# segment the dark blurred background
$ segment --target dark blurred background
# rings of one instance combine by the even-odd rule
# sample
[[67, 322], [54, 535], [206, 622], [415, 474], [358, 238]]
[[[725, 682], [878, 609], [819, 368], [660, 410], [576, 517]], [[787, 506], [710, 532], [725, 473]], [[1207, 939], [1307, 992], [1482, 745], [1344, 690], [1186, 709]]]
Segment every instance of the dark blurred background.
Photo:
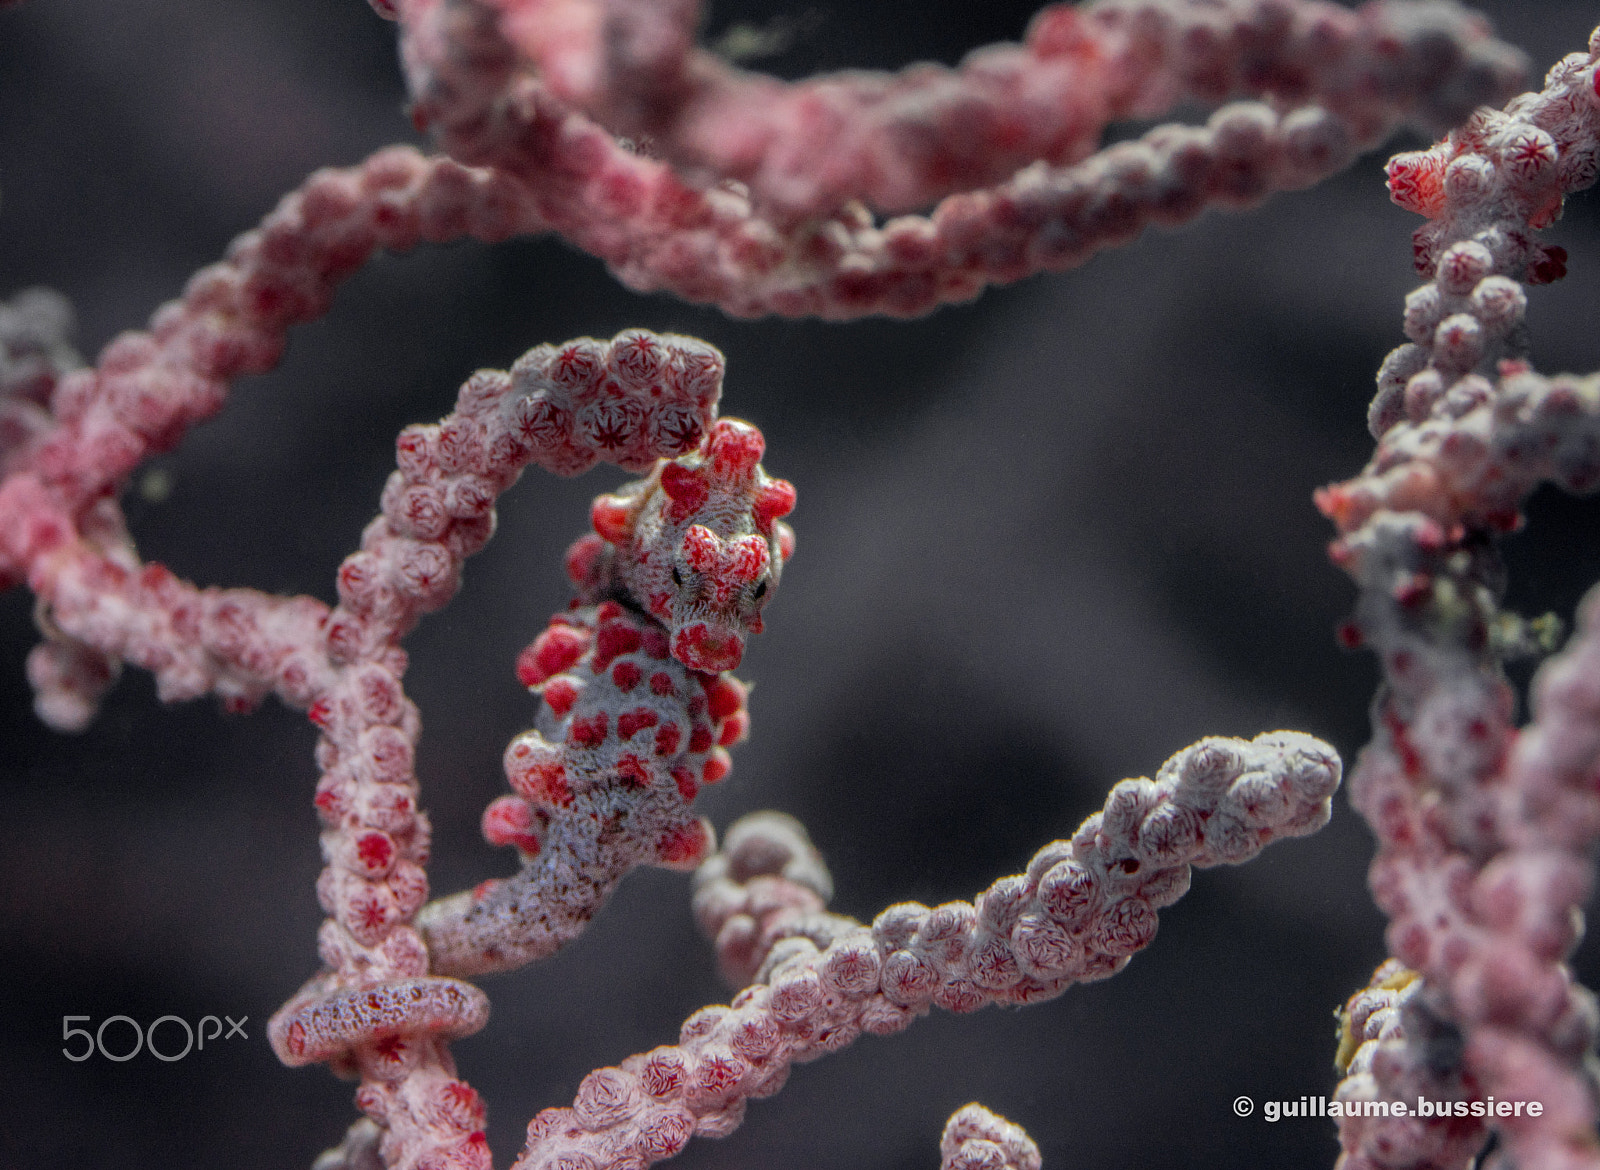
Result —
[[[838, 908], [867, 918], [894, 900], [967, 898], [1098, 807], [1107, 788], [1202, 736], [1294, 728], [1328, 737], [1351, 760], [1366, 736], [1374, 663], [1334, 644], [1352, 589], [1327, 562], [1312, 489], [1356, 472], [1371, 449], [1363, 420], [1377, 362], [1398, 341], [1415, 219], [1387, 202], [1376, 155], [1319, 189], [1167, 234], [911, 323], [748, 322], [619, 288], [598, 263], [553, 239], [435, 248], [378, 260], [346, 285], [327, 318], [296, 331], [281, 369], [239, 385], [226, 411], [134, 480], [126, 504], [143, 554], [198, 582], [321, 595], [372, 513], [402, 425], [439, 417], [473, 368], [506, 365], [531, 344], [638, 325], [705, 336], [729, 357], [724, 410], [766, 430], [769, 470], [798, 484], [798, 554], [741, 673], [754, 683], [752, 738], [702, 806], [720, 827], [747, 810], [775, 806], [802, 817], [834, 869]], [[146, 676], [129, 671], [88, 733], [65, 738], [36, 724], [23, 674], [32, 600], [15, 590], [0, 602], [0, 1167], [306, 1167], [354, 1118], [349, 1087], [321, 1069], [283, 1070], [264, 1043], [265, 1017], [316, 968], [312, 728], [274, 703], [249, 718], [224, 717], [210, 701], [164, 709]], [[1364, 892], [1371, 837], [1342, 798], [1319, 837], [1275, 846], [1244, 869], [1202, 873], [1126, 973], [1039, 1007], [931, 1019], [803, 1068], [730, 1139], [693, 1144], [684, 1165], [931, 1170], [946, 1115], [973, 1098], [1028, 1127], [1052, 1167], [1332, 1165], [1332, 1123], [1233, 1117], [1232, 1098], [1286, 1099], [1333, 1089], [1334, 1011], [1383, 956], [1382, 924]], [[359, 0], [33, 0], [0, 15], [0, 294], [47, 283], [74, 299], [85, 355], [147, 315], [312, 170], [409, 138], [392, 31]], [[477, 834], [481, 808], [504, 789], [500, 753], [535, 709], [512, 675], [515, 653], [567, 599], [559, 559], [614, 471], [563, 482], [534, 471], [503, 502], [499, 537], [468, 568], [466, 589], [412, 636], [408, 689], [425, 714], [418, 769], [436, 830], [433, 889], [445, 893], [513, 868]], [[509, 1164], [534, 1111], [568, 1101], [585, 1071], [673, 1039], [684, 1016], [727, 995], [690, 920], [684, 876], [640, 871], [581, 941], [543, 966], [485, 981], [495, 1015], [487, 1031], [454, 1047], [463, 1073], [488, 1099], [497, 1163]], [[790, 76], [843, 66], [895, 66], [1021, 35], [1031, 7], [1020, 0], [883, 0], [806, 8], [748, 0], [712, 7], [707, 35], [785, 17], [800, 36], [766, 67]], [[1518, 606], [1565, 614], [1600, 569], [1592, 506], [1540, 495], [1528, 533], [1509, 544]], [[1545, 370], [1600, 367], [1593, 327], [1600, 218], [1582, 196], [1550, 235], [1573, 253], [1569, 280], [1531, 295], [1537, 359]], [[61, 1017], [249, 1015], [248, 1034], [177, 1060], [67, 1061]], [[1485, 6], [1540, 70], [1585, 43], [1600, 4], [1503, 2]]]

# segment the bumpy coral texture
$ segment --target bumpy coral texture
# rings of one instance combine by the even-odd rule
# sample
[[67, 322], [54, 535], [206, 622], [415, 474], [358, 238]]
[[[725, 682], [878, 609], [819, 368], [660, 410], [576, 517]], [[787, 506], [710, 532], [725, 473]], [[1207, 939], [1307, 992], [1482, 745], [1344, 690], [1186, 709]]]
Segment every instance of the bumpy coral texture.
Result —
[[[843, 1049], [864, 1032], [890, 1036], [933, 1008], [968, 1013], [991, 1003], [1023, 1005], [1053, 998], [1075, 983], [1107, 978], [1155, 937], [1158, 910], [1175, 902], [1188, 888], [1191, 867], [1242, 863], [1272, 840], [1308, 834], [1325, 824], [1342, 769], [1334, 749], [1310, 736], [1281, 731], [1246, 741], [1208, 738], [1169, 759], [1154, 779], [1124, 779], [1069, 841], [1052, 842], [1035, 855], [1024, 874], [1001, 878], [973, 900], [933, 907], [908, 902], [889, 907], [869, 925], [820, 910], [827, 874], [800, 827], [790, 818], [758, 813], [730, 829], [728, 851], [708, 861], [697, 881], [696, 916], [715, 936], [727, 973], [754, 978], [727, 1006], [707, 1007], [685, 1021], [678, 1041], [589, 1074], [570, 1108], [547, 1109], [532, 1121], [518, 1170], [648, 1165], [678, 1153], [691, 1137], [726, 1135], [742, 1121], [747, 1102], [779, 1091], [794, 1065]], [[984, 1125], [982, 1139], [1028, 1166], [1026, 1136]], [[960, 1152], [965, 1125], [946, 1133], [946, 1159], [959, 1166], [983, 1165], [981, 1145]]]
[[[1522, 497], [1543, 477], [1583, 490], [1600, 480], [1593, 381], [1539, 378], [1523, 363], [1523, 282], [1560, 277], [1565, 256], [1532, 238], [1597, 171], [1595, 52], [1566, 58], [1538, 93], [1466, 119], [1520, 84], [1521, 58], [1455, 5], [1376, 2], [1356, 12], [1310, 0], [1113, 0], [1041, 11], [1021, 44], [980, 49], [958, 67], [841, 75], [788, 85], [741, 72], [692, 47], [697, 5], [681, 0], [373, 0], [399, 23], [414, 117], [453, 157], [394, 147], [350, 169], [318, 172], [139, 332], [119, 336], [90, 368], [75, 368], [60, 304], [37, 294], [0, 311], [0, 585], [28, 582], [45, 638], [27, 664], [41, 716], [62, 730], [84, 726], [124, 661], [151, 670], [164, 700], [214, 693], [240, 711], [275, 693], [318, 726], [323, 969], [270, 1023], [277, 1055], [358, 1076], [361, 1120], [323, 1167], [485, 1167], [484, 1104], [456, 1074], [446, 1042], [484, 1026], [488, 1000], [463, 977], [544, 956], [576, 935], [629, 867], [696, 865], [696, 911], [739, 995], [693, 1016], [672, 1044], [585, 1077], [573, 1106], [536, 1117], [520, 1166], [640, 1168], [738, 1124], [747, 1100], [776, 1092], [792, 1066], [928, 1012], [1034, 1002], [1118, 970], [1155, 935], [1156, 913], [1186, 890], [1192, 866], [1245, 861], [1269, 841], [1319, 828], [1340, 774], [1331, 747], [1295, 733], [1197, 743], [1149, 779], [1123, 781], [1079, 831], [967, 903], [893, 905], [868, 926], [827, 911], [828, 873], [798, 824], [768, 814], [735, 826], [722, 853], [689, 805], [700, 785], [720, 780], [747, 722], [743, 688], [731, 676], [793, 549], [793, 488], [764, 474], [760, 432], [716, 415], [722, 356], [700, 341], [639, 331], [533, 349], [510, 370], [475, 374], [444, 421], [403, 431], [378, 515], [338, 572], [338, 603], [194, 586], [139, 558], [115, 498], [132, 469], [221, 407], [230, 380], [275, 365], [291, 326], [324, 313], [338, 284], [378, 250], [557, 230], [636, 288], [669, 290], [738, 314], [913, 315], [1189, 219], [1319, 181], [1402, 123], [1456, 131], [1439, 146], [1390, 164], [1395, 199], [1436, 221], [1417, 236], [1417, 266], [1431, 282], [1407, 302], [1405, 346], [1386, 362], [1371, 420], [1381, 448], [1367, 474], [1321, 497], [1364, 598], [1347, 637], [1379, 649], [1388, 680], [1353, 795], [1383, 842], [1372, 876], [1395, 952], [1421, 978], [1397, 987], [1385, 973], [1351, 1007], [1353, 1092], [1400, 1093], [1421, 1076], [1545, 1098], [1544, 1122], [1500, 1128], [1517, 1165], [1592, 1165], [1593, 1103], [1582, 1067], [1595, 1033], [1593, 1003], [1565, 974], [1600, 820], [1590, 782], [1600, 747], [1594, 688], [1600, 607], [1536, 687], [1536, 724], [1518, 735], [1499, 669], [1492, 534], [1515, 526]], [[599, 501], [566, 566], [581, 595], [519, 659], [519, 678], [539, 694], [538, 722], [506, 751], [509, 794], [485, 811], [484, 833], [524, 859], [518, 875], [427, 905], [430, 832], [413, 770], [421, 717], [404, 692], [403, 636], [456, 592], [465, 560], [493, 535], [495, 501], [530, 462], [569, 476], [603, 460], [644, 477]], [[942, 1152], [946, 1168], [1038, 1167], [1037, 1151], [1018, 1128], [973, 1105], [951, 1118]], [[1347, 1129], [1346, 1167], [1459, 1163], [1475, 1135]], [[1167, 125], [1101, 150], [1105, 128], [1191, 102], [1213, 109], [1203, 126]]]
[[972, 1103], [955, 1112], [947, 1123], [941, 1142], [941, 1170], [1040, 1170], [1042, 1162], [1036, 1145], [1021, 1128], [976, 1103]]
[[[1407, 297], [1404, 324], [1411, 341], [1385, 360], [1369, 418], [1379, 449], [1361, 477], [1321, 492], [1318, 502], [1341, 531], [1333, 554], [1362, 591], [1347, 639], [1376, 649], [1386, 677], [1373, 711], [1378, 733], [1352, 777], [1352, 798], [1380, 840], [1370, 879], [1375, 898], [1391, 919], [1387, 940], [1395, 959], [1420, 975], [1406, 1011], [1412, 1026], [1387, 1037], [1341, 1091], [1397, 1099], [1459, 1096], [1534, 1099], [1545, 1105], [1539, 1117], [1496, 1118], [1503, 1160], [1525, 1166], [1596, 1166], [1593, 1052], [1600, 1012], [1566, 965], [1582, 934], [1581, 908], [1591, 893], [1600, 815], [1594, 777], [1600, 765], [1600, 720], [1593, 690], [1600, 643], [1600, 597], [1592, 593], [1581, 607], [1577, 632], [1563, 653], [1543, 666], [1532, 688], [1533, 723], [1518, 731], [1501, 662], [1530, 645], [1529, 624], [1499, 608], [1505, 580], [1495, 542], [1522, 524], [1522, 504], [1543, 481], [1584, 493], [1600, 485], [1600, 395], [1595, 378], [1543, 377], [1526, 362], [1525, 283], [1544, 283], [1565, 275], [1565, 253], [1533, 235], [1559, 217], [1565, 194], [1592, 185], [1600, 168], [1599, 31], [1586, 52], [1568, 55], [1549, 72], [1542, 92], [1521, 95], [1500, 111], [1482, 110], [1430, 150], [1395, 156], [1387, 170], [1394, 201], [1431, 219], [1415, 236], [1415, 266], [1429, 282]], [[1438, 1118], [1343, 1123], [1344, 1168], [1464, 1166], [1481, 1146], [1485, 1131]]]
[[[1342, 1012], [1340, 1067], [1344, 1075], [1335, 1097], [1345, 1103], [1402, 1100], [1411, 1109], [1420, 1098], [1435, 1102], [1471, 1101], [1478, 1089], [1462, 1072], [1455, 1049], [1460, 1043], [1459, 1033], [1429, 1005], [1425, 984], [1418, 974], [1392, 958], [1377, 968], [1368, 986], [1355, 994]], [[1487, 1140], [1489, 1128], [1485, 1120], [1468, 1116], [1443, 1120], [1364, 1114], [1340, 1120], [1341, 1140], [1349, 1161], [1380, 1165], [1453, 1167], [1469, 1164]]]
[[[1118, 0], [1043, 8], [1023, 41], [976, 50], [956, 71], [921, 65], [893, 75], [853, 71], [789, 85], [739, 72], [692, 48], [698, 4], [587, 0], [403, 0], [395, 4], [416, 115], [456, 158], [516, 177], [532, 192], [539, 215], [639, 290], [666, 289], [739, 315], [912, 316], [1035, 272], [1068, 268], [1136, 237], [1147, 226], [1185, 224], [1210, 207], [1249, 207], [1273, 192], [1306, 187], [1337, 171], [1404, 121], [1439, 131], [1515, 91], [1523, 59], [1454, 5], [1377, 3], [1357, 11], [1317, 2]], [[1187, 100], [1220, 107], [1204, 126], [1161, 125], [1135, 141], [1099, 148], [1108, 124], [1159, 115]], [[615, 136], [642, 132], [664, 159], [642, 157]]]
[[[397, 639], [457, 589], [464, 559], [494, 532], [494, 501], [532, 460], [567, 475], [600, 459], [648, 465], [705, 444], [720, 392], [722, 355], [697, 340], [629, 330], [608, 343], [588, 339], [529, 351], [510, 373], [481, 370], [461, 388], [456, 411], [436, 426], [407, 427], [396, 442], [398, 468], [382, 491], [382, 512], [338, 572], [340, 606], [316, 612], [315, 636], [277, 655], [276, 677], [322, 731], [317, 808], [325, 824], [319, 897], [330, 915], [318, 943], [326, 968], [273, 1017], [268, 1032], [280, 1057], [292, 1065], [324, 1060], [361, 1076], [358, 1103], [381, 1127], [384, 1156], [411, 1163], [437, 1155], [476, 1165], [487, 1159], [481, 1101], [456, 1076], [444, 1042], [480, 1029], [488, 1015], [484, 994], [451, 975], [503, 968], [551, 951], [576, 934], [627, 869], [643, 861], [690, 866], [710, 849], [710, 829], [686, 810], [695, 785], [727, 773], [724, 746], [744, 730], [742, 688], [668, 660], [666, 630], [613, 600], [563, 616], [520, 663], [526, 684], [543, 684], [548, 729], [564, 750], [556, 773], [537, 773], [526, 757], [538, 733], [520, 738], [508, 753], [508, 769], [522, 796], [494, 803], [484, 817], [490, 838], [540, 852], [532, 821], [553, 826], [540, 862], [517, 878], [437, 903], [412, 923], [427, 896], [428, 821], [418, 810], [413, 761], [420, 722], [399, 684], [406, 663]], [[593, 361], [589, 378], [576, 388], [559, 380], [560, 358], [577, 353]], [[519, 890], [538, 924], [513, 931], [499, 911], [517, 915]]]

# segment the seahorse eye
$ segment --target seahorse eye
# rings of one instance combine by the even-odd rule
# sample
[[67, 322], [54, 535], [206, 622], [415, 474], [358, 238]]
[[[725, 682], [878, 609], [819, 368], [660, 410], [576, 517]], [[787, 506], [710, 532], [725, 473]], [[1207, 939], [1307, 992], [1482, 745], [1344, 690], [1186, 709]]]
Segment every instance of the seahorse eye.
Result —
[[671, 578], [674, 586], [681, 589], [684, 583], [681, 572], [677, 566], [673, 565], [671, 569]]
[[768, 579], [763, 578], [757, 586], [753, 595], [756, 600], [760, 600], [766, 595], [769, 585]]

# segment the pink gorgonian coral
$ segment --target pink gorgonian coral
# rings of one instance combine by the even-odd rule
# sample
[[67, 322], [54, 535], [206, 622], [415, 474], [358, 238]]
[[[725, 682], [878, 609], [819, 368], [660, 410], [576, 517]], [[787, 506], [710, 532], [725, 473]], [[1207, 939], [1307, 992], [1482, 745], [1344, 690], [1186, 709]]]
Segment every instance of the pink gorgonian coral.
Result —
[[[1507, 611], [1499, 547], [1541, 482], [1585, 493], [1600, 483], [1596, 379], [1534, 372], [1524, 289], [1563, 277], [1569, 253], [1538, 236], [1600, 169], [1599, 41], [1557, 63], [1540, 92], [1518, 96], [1524, 58], [1457, 5], [1378, 0], [1355, 11], [1316, 0], [1107, 0], [1043, 8], [1018, 42], [979, 48], [957, 63], [779, 81], [698, 44], [699, 7], [687, 0], [373, 0], [397, 25], [411, 120], [443, 153], [387, 146], [352, 167], [317, 171], [150, 319], [80, 364], [64, 300], [35, 289], [0, 307], [0, 585], [28, 587], [40, 636], [25, 668], [39, 718], [61, 732], [87, 729], [125, 664], [146, 670], [167, 702], [212, 694], [238, 714], [274, 695], [316, 728], [321, 969], [270, 1018], [267, 1037], [284, 1064], [324, 1064], [355, 1081], [359, 1119], [318, 1167], [487, 1167], [487, 1108], [449, 1048], [488, 1023], [489, 997], [472, 980], [550, 958], [576, 940], [635, 868], [694, 871], [693, 911], [734, 994], [688, 1015], [677, 1035], [576, 1078], [530, 1122], [518, 1168], [638, 1170], [740, 1126], [748, 1102], [776, 1094], [796, 1066], [943, 1010], [1036, 1004], [1123, 970], [1200, 867], [1239, 863], [1328, 822], [1342, 767], [1332, 746], [1296, 731], [1198, 740], [1148, 778], [1115, 783], [1100, 811], [967, 901], [895, 901], [867, 922], [827, 908], [834, 882], [801, 822], [774, 812], [741, 817], [716, 844], [734, 749], [751, 730], [749, 663], [794, 547], [795, 486], [766, 472], [763, 431], [720, 412], [724, 353], [674, 326], [552, 344], [466, 378], [449, 415], [401, 430], [377, 509], [326, 596], [197, 586], [134, 544], [130, 480], [222, 407], [234, 380], [275, 367], [295, 327], [330, 313], [338, 288], [377, 257], [429, 244], [555, 234], [602, 261], [632, 291], [666, 291], [735, 316], [914, 317], [1035, 273], [1070, 268], [1144, 233], [1316, 184], [1402, 126], [1441, 137], [1389, 162], [1392, 200], [1430, 221], [1414, 235], [1415, 290], [1367, 418], [1379, 447], [1366, 471], [1316, 497], [1339, 531], [1332, 555], [1361, 591], [1343, 642], [1373, 648], [1385, 674], [1351, 797], [1379, 840], [1370, 878], [1392, 954], [1345, 1012], [1338, 1101], [1538, 1099], [1542, 1109], [1458, 1125], [1457, 1113], [1344, 1120], [1344, 1167], [1464, 1167], [1493, 1139], [1499, 1165], [1596, 1166], [1595, 1004], [1571, 971], [1600, 831], [1595, 601], [1531, 686], [1531, 721], [1520, 727], [1505, 662], [1551, 650], [1550, 626]], [[600, 493], [563, 563], [575, 597], [494, 674], [533, 693], [478, 824], [489, 845], [514, 848], [518, 871], [433, 900], [426, 868], [434, 851], [405, 638], [451, 601], [499, 525], [501, 500], [530, 464], [569, 477], [604, 462], [636, 477]], [[934, 544], [954, 581], [963, 561], [983, 562], [967, 636], [979, 641], [1013, 601], [991, 526], [957, 542], [956, 507], [914, 509], [930, 478], [884, 472], [877, 490], [914, 499], [907, 524], [868, 504], [872, 548]], [[946, 1170], [1038, 1170], [1039, 1146], [1019, 1127], [974, 1102], [950, 1116], [939, 1153]], [[1009, 453], [1067, 438], [998, 414], [964, 428], [993, 433], [1003, 453], [976, 466], [945, 450], [936, 462], [974, 495], [1000, 484], [1009, 519], [1028, 525]], [[782, 669], [819, 673], [860, 653], [863, 668], [827, 683], [868, 724], [877, 692], [898, 688], [922, 703], [925, 678], [868, 672], [875, 644], [829, 632]], [[1025, 645], [1002, 665], [947, 647], [951, 672], [1019, 708], [1052, 685]], [[926, 593], [928, 583], [865, 576], [834, 613]], [[1040, 575], [1032, 626], [1069, 609], [1072, 574]], [[876, 728], [850, 759], [849, 783], [872, 784]], [[1042, 560], [1058, 529], [1034, 516], [1027, 539]], [[787, 747], [839, 737], [819, 721]], [[908, 823], [928, 798], [919, 792], [893, 808]], [[1159, 681], [1137, 688], [1146, 707], [1167, 700]]]

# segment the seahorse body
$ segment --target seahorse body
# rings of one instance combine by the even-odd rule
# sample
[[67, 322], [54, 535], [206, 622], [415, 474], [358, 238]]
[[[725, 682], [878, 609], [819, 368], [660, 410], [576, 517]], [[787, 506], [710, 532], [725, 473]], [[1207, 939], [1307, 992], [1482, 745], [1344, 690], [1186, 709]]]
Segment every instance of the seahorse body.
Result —
[[746, 637], [762, 630], [762, 612], [794, 547], [793, 531], [781, 519], [795, 505], [794, 487], [762, 471], [763, 436], [749, 423], [726, 419], [717, 422], [697, 450], [674, 459], [663, 459], [644, 477], [596, 500], [591, 516], [595, 532], [576, 541], [567, 554], [567, 568], [580, 596], [519, 655], [518, 678], [542, 699], [536, 726], [513, 739], [504, 757], [512, 794], [496, 799], [485, 812], [482, 829], [491, 843], [517, 846], [525, 862], [519, 875], [431, 905], [419, 917], [436, 972], [464, 975], [507, 969], [552, 952], [577, 934], [628, 869], [643, 863], [691, 870], [715, 848], [712, 827], [689, 807], [700, 786], [724, 779], [731, 765], [726, 749], [746, 734], [745, 687], [728, 673], [741, 660]]

